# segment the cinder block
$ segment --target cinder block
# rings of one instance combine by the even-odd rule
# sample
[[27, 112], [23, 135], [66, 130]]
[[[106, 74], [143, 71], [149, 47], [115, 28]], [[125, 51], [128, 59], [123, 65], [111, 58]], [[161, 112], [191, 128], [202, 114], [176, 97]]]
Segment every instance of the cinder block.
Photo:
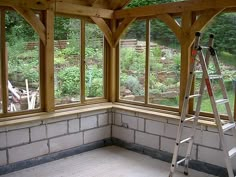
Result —
[[160, 137], [158, 136], [145, 133], [137, 131], [136, 130], [135, 137], [135, 143], [138, 144], [149, 147], [156, 149], [159, 149], [159, 139]]
[[8, 129], [5, 127], [0, 127], [0, 133], [3, 132], [4, 132]]
[[49, 124], [47, 124], [47, 134], [48, 138], [49, 138], [65, 134], [67, 133], [67, 121], [62, 121], [64, 122], [60, 122]]
[[122, 115], [122, 124], [126, 124], [128, 127], [127, 128], [133, 129], [137, 129], [138, 125], [138, 121], [137, 117], [130, 116], [126, 115]]
[[81, 117], [88, 117], [95, 116], [99, 114], [102, 114], [107, 113], [107, 109], [102, 109], [104, 110], [99, 110], [87, 112], [81, 113]]
[[110, 125], [113, 124], [113, 113], [111, 112], [108, 113], [109, 117], [109, 122], [108, 122]]
[[49, 152], [48, 150], [47, 141], [45, 140], [46, 141], [42, 141], [29, 144], [16, 147], [12, 148], [10, 148], [8, 152], [9, 152], [9, 163], [12, 163], [24, 160], [29, 159], [43, 155], [48, 153]]
[[[172, 153], [174, 152], [175, 142], [175, 140], [162, 137], [161, 138], [161, 150], [164, 151]], [[185, 144], [181, 144], [179, 150], [179, 155], [184, 157], [185, 156], [186, 156], [187, 149], [188, 145], [188, 143], [183, 143]], [[196, 145], [193, 145], [192, 153], [191, 154], [191, 158], [195, 160], [196, 158]]]
[[32, 121], [34, 122], [24, 123], [20, 124], [12, 125], [6, 127], [7, 131], [15, 130], [27, 128], [40, 125], [42, 122], [40, 121]]
[[140, 131], [144, 131], [144, 125], [145, 127], [144, 123], [145, 125], [145, 120], [142, 118], [138, 118], [138, 130]]
[[219, 146], [220, 144], [219, 134], [217, 133], [207, 131], [203, 131], [202, 144], [205, 146], [217, 148], [221, 147]]
[[125, 141], [129, 143], [134, 143], [134, 130], [129, 129], [121, 127], [116, 126], [112, 126], [112, 136], [115, 138], [117, 138], [121, 140]]
[[148, 120], [146, 120], [146, 132], [158, 135], [163, 135], [164, 133], [164, 129], [165, 123], [156, 121]]
[[7, 159], [6, 150], [2, 150], [4, 151], [0, 151], [0, 167], [2, 165], [6, 165], [7, 163]]
[[6, 133], [4, 132], [2, 133], [0, 133], [0, 148], [5, 148], [7, 146], [6, 139]]
[[110, 126], [102, 127], [95, 129], [89, 130], [84, 132], [84, 144], [85, 144], [101, 140], [108, 138], [112, 137], [111, 136], [111, 126], [109, 125]]
[[74, 147], [79, 146], [83, 144], [83, 139], [82, 132], [74, 134], [72, 134], [60, 137], [54, 138], [49, 140], [50, 146], [50, 152], [54, 152], [67, 149]]
[[125, 110], [117, 108], [115, 108], [114, 111], [116, 113], [123, 114], [124, 115], [135, 116], [136, 114], [136, 112]]
[[54, 123], [61, 122], [69, 120], [78, 118], [79, 115], [77, 114], [72, 114], [68, 115], [59, 116], [61, 115], [59, 115], [55, 117], [53, 117], [49, 119], [43, 121], [44, 124], [49, 124]]
[[89, 117], [81, 118], [81, 130], [84, 130], [93, 128], [97, 127], [97, 116], [91, 116]]
[[108, 113], [104, 113], [106, 114], [102, 114], [98, 115], [98, 125], [101, 126], [107, 125], [109, 120], [108, 121], [109, 116], [108, 118]]
[[220, 166], [225, 167], [225, 163], [224, 158], [223, 151], [214, 149], [201, 146], [199, 146], [198, 149], [198, 160], [201, 161], [216, 165]]
[[170, 124], [166, 124], [165, 129], [164, 136], [171, 138], [174, 138], [175, 139], [177, 135], [178, 129], [178, 125]]
[[157, 115], [142, 113], [138, 113], [138, 117], [139, 117], [152, 120], [160, 122], [165, 122], [163, 123], [167, 122], [167, 117], [165, 117]]
[[46, 126], [44, 125], [40, 125], [42, 126], [33, 127], [29, 130], [32, 130], [30, 131], [31, 135], [31, 141], [35, 141], [39, 140], [46, 139]]
[[114, 113], [114, 124], [120, 126], [122, 125], [121, 116], [122, 115], [118, 113]]
[[69, 120], [69, 132], [71, 133], [75, 132], [79, 132], [80, 130], [80, 120], [78, 119], [72, 119], [74, 120]]
[[28, 129], [23, 129], [11, 131], [7, 132], [7, 145], [8, 147], [21, 144], [26, 143], [30, 142], [29, 141], [29, 129], [27, 128]]

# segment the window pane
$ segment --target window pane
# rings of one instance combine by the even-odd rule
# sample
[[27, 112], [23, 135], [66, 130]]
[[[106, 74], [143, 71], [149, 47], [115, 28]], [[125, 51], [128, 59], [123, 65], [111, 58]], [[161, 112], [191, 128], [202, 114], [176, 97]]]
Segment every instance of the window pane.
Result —
[[130, 26], [126, 32], [122, 37], [120, 41], [120, 99], [128, 100], [133, 101], [144, 102], [145, 84], [145, 69], [146, 47], [146, 21], [136, 21]]
[[8, 60], [8, 110], [9, 112], [25, 110], [40, 108], [39, 91], [39, 38], [30, 25], [19, 15], [14, 11], [6, 11], [6, 22], [5, 26], [6, 30], [6, 43], [7, 49], [6, 49]]
[[86, 23], [85, 30], [85, 41], [86, 39], [85, 58], [86, 63], [85, 72], [85, 78], [86, 84], [85, 82], [86, 89], [85, 94], [87, 99], [92, 98], [100, 97], [104, 97], [104, 85], [103, 87], [104, 79], [104, 49], [103, 34], [96, 24], [92, 24]]
[[149, 87], [149, 102], [153, 104], [157, 104], [161, 105], [178, 107], [179, 100], [179, 91], [180, 69], [180, 46], [175, 36], [171, 30], [162, 22], [156, 19], [151, 20], [150, 55], [150, 64]]
[[68, 104], [73, 103], [80, 102], [80, 20], [76, 19], [61, 17], [56, 17], [55, 22], [55, 32], [54, 55], [54, 74], [55, 82], [54, 86], [55, 92], [55, 105]]
[[[215, 36], [214, 46], [216, 50], [218, 57], [220, 66], [224, 81], [227, 91], [232, 111], [234, 110], [234, 103], [235, 95], [234, 86], [236, 86], [236, 61], [235, 63], [236, 55], [236, 33], [235, 35], [236, 27], [236, 13], [230, 13], [226, 14], [223, 14], [216, 17], [207, 27], [203, 32], [201, 45], [207, 45], [208, 40], [210, 34], [214, 34]], [[208, 96], [207, 91], [205, 91], [201, 107], [201, 111], [206, 112], [212, 112], [212, 108], [210, 102], [210, 100]], [[217, 100], [223, 98], [222, 93], [218, 81], [214, 80], [213, 83], [213, 92]], [[226, 110], [224, 104], [218, 106], [218, 109], [221, 114], [226, 114]], [[214, 73], [215, 71], [212, 61], [209, 66], [209, 73]], [[197, 93], [200, 83], [200, 79], [198, 76], [196, 79], [196, 91]]]

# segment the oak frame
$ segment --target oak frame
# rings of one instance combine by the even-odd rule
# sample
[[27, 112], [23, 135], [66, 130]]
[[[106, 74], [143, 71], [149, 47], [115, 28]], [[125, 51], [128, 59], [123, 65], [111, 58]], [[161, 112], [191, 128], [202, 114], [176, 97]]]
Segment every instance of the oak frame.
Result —
[[[48, 73], [45, 74], [47, 80], [39, 79], [42, 83], [41, 87], [44, 88], [40, 95], [44, 94], [40, 111], [51, 112], [55, 111], [54, 101], [52, 97], [54, 94], [52, 90], [53, 84], [53, 80], [52, 76], [53, 70], [53, 63], [52, 59], [53, 53], [51, 53], [52, 45], [53, 28], [51, 24], [53, 21], [53, 16], [57, 13], [84, 17], [94, 19], [95, 23], [108, 34], [106, 38], [109, 45], [105, 44], [106, 57], [110, 56], [110, 60], [106, 62], [107, 80], [110, 84], [106, 83], [105, 94], [105, 98], [103, 101], [107, 100], [112, 102], [119, 101], [118, 76], [118, 49], [119, 39], [123, 31], [136, 19], [142, 18], [147, 19], [155, 17], [165, 22], [176, 35], [181, 44], [181, 65], [185, 67], [181, 70], [180, 101], [179, 106], [183, 101], [183, 95], [185, 88], [188, 70], [191, 45], [192, 44], [195, 31], [201, 31], [204, 26], [213, 18], [221, 12], [236, 12], [236, 0], [226, 0], [222, 2], [221, 0], [211, 0], [207, 1], [201, 0], [192, 0], [188, 1], [164, 4], [145, 7], [141, 7], [129, 9], [115, 10], [117, 8], [121, 8], [122, 3], [112, 4], [96, 5], [96, 0], [90, 1], [90, 7], [86, 7], [87, 3], [75, 4], [80, 1], [70, 0], [57, 1], [55, 0], [34, 0], [30, 1], [24, 0], [15, 0], [11, 1], [3, 0], [0, 3], [1, 8], [14, 8], [27, 20], [39, 35], [41, 39], [41, 57], [47, 65]], [[7, 84], [6, 68], [6, 62], [4, 59], [1, 65], [1, 79], [2, 85]], [[7, 88], [3, 87], [2, 91], [3, 103], [3, 112], [0, 116], [5, 118], [7, 110], [6, 106], [7, 94]], [[40, 20], [33, 16], [35, 9], [46, 16]], [[70, 8], [72, 4], [76, 6], [80, 9], [84, 8], [89, 11], [79, 11], [73, 10], [71, 13]], [[178, 26], [174, 21], [174, 17], [182, 17], [182, 26]], [[17, 115], [28, 113], [34, 113], [35, 110], [31, 111], [26, 111], [19, 113], [9, 113], [9, 116], [16, 114]], [[122, 18], [125, 23], [121, 29], [116, 25]], [[6, 59], [4, 45], [1, 48], [1, 57]], [[4, 31], [3, 27], [3, 18], [2, 13], [4, 9], [1, 13], [1, 31]], [[234, 105], [234, 115], [236, 119], [236, 102]], [[176, 111], [176, 109], [165, 107], [166, 110]], [[130, 1], [128, 0], [123, 0], [123, 6]], [[64, 3], [65, 7], [63, 9], [60, 3]], [[196, 20], [196, 15], [202, 16]], [[151, 105], [147, 105], [147, 100], [145, 106], [154, 107]], [[159, 108], [163, 108], [162, 106], [153, 106]], [[106, 9], [109, 5], [112, 9]], [[40, 23], [34, 23], [35, 20]], [[39, 71], [45, 71], [45, 68]], [[191, 111], [191, 103], [189, 108]], [[110, 73], [108, 77], [107, 73]]]

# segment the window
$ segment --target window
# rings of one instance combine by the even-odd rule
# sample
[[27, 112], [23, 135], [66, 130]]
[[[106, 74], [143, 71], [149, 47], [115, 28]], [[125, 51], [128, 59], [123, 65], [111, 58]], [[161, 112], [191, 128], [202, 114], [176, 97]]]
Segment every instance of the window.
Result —
[[55, 17], [55, 32], [54, 39], [55, 37], [54, 48], [54, 78], [55, 84], [54, 82], [55, 96], [55, 104], [58, 105], [74, 103], [80, 102], [80, 93], [81, 89], [80, 88], [81, 84], [80, 79], [80, 63], [81, 58], [80, 45], [80, 35], [81, 23], [79, 19], [68, 18], [62, 17]]
[[179, 101], [179, 97], [180, 73], [180, 46], [177, 39], [173, 33], [164, 23], [157, 19], [152, 19], [150, 23], [150, 34], [151, 32], [150, 39], [150, 66], [149, 71], [150, 69], [149, 80], [149, 102], [152, 104], [156, 104], [160, 105], [178, 107]]
[[8, 112], [14, 112], [18, 111], [36, 109], [40, 108], [40, 102], [39, 67], [39, 38], [30, 25], [19, 15], [14, 11], [6, 11], [5, 16], [6, 45], [5, 55], [8, 62], [8, 89], [8, 99], [7, 108]]
[[[231, 110], [234, 111], [234, 106], [236, 79], [236, 64], [235, 60], [236, 56], [236, 36], [235, 32], [236, 28], [236, 14], [230, 13], [226, 14], [222, 14], [216, 17], [207, 27], [203, 32], [202, 39], [202, 44], [207, 45], [210, 33], [215, 35], [214, 46], [216, 50], [218, 57], [220, 66], [227, 92], [228, 96], [230, 102]], [[205, 92], [202, 103], [201, 110], [203, 112], [208, 112], [212, 113], [212, 109], [208, 95], [206, 91]], [[213, 80], [213, 92], [216, 99], [222, 99], [223, 97], [218, 80]], [[227, 114], [224, 104], [218, 106], [218, 111], [222, 114]], [[212, 61], [209, 65], [209, 72], [213, 74], [215, 70]], [[196, 78], [195, 90], [198, 91], [200, 83], [199, 78]], [[221, 28], [223, 24], [224, 28]]]
[[104, 82], [104, 38], [103, 34], [96, 24], [86, 23], [85, 30], [85, 64], [86, 64], [85, 68], [85, 72], [86, 90], [85, 91], [86, 99], [104, 97], [104, 86], [103, 88]]
[[[180, 46], [175, 36], [165, 24], [155, 18], [151, 20], [134, 22], [128, 29], [120, 41], [120, 99], [139, 102], [151, 105], [167, 106], [178, 107], [179, 102], [180, 60]], [[150, 31], [150, 35], [146, 30]], [[150, 23], [150, 25], [145, 25]], [[148, 79], [148, 82], [145, 80]], [[148, 49], [148, 53], [146, 53]]]
[[146, 48], [146, 21], [136, 21], [130, 26], [126, 32], [122, 37], [120, 41], [120, 99], [140, 102], [144, 102], [145, 98], [144, 96], [145, 92], [145, 70]]

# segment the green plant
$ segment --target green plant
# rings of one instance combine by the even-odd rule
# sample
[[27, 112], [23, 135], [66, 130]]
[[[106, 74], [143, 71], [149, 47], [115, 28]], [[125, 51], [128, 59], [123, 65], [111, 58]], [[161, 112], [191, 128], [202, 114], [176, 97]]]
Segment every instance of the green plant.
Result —
[[58, 90], [59, 94], [60, 92], [62, 96], [66, 96], [68, 95], [72, 96], [80, 94], [80, 68], [74, 66], [72, 67], [68, 67], [63, 69], [58, 72], [58, 88], [61, 90]]

